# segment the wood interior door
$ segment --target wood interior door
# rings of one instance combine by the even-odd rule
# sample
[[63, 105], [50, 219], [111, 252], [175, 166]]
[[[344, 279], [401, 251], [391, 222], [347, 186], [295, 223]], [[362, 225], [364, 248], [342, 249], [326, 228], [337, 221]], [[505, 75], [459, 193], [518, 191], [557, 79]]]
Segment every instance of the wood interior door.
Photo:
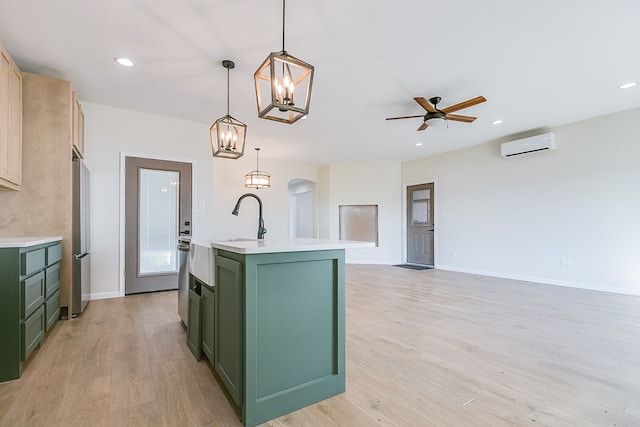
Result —
[[434, 266], [434, 183], [416, 185], [407, 187], [407, 263], [431, 266]]

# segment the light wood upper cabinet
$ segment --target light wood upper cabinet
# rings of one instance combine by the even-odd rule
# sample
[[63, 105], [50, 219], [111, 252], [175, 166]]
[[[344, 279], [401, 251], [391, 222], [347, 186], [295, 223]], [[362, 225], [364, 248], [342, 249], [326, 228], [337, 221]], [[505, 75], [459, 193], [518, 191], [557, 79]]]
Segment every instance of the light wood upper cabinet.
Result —
[[4, 48], [0, 43], [0, 189], [11, 189], [16, 190], [20, 187], [22, 175], [22, 74]]
[[72, 129], [71, 133], [72, 141], [72, 148], [80, 158], [84, 158], [84, 115], [76, 94], [73, 90], [71, 103], [72, 109]]

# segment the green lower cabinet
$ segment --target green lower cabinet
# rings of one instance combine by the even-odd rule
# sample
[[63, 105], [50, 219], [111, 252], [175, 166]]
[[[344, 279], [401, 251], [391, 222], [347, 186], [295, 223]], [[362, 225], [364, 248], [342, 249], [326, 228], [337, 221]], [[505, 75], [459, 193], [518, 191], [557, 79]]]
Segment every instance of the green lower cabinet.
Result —
[[218, 249], [216, 257], [216, 300], [215, 368], [234, 400], [241, 407], [244, 426], [254, 426], [341, 393], [345, 391], [345, 342], [344, 249], [301, 252], [251, 254], [243, 255]]
[[25, 319], [42, 306], [44, 301], [45, 289], [45, 271], [41, 271], [21, 281], [21, 301], [22, 315]]
[[60, 269], [61, 267], [59, 261], [49, 267], [45, 271], [45, 298], [50, 298], [60, 287]]
[[200, 360], [202, 356], [201, 345], [201, 326], [200, 322], [201, 314], [201, 295], [197, 293], [194, 289], [190, 289], [189, 292], [188, 313], [187, 336], [187, 345], [190, 350], [196, 359]]
[[214, 367], [237, 406], [243, 406], [243, 330], [244, 326], [243, 317], [243, 285], [242, 262], [224, 257], [215, 256], [216, 297], [215, 326]]
[[214, 361], [214, 332], [215, 294], [213, 289], [205, 285], [202, 285], [201, 290], [201, 319], [202, 351], [205, 356], [213, 365]]
[[23, 345], [21, 354], [22, 362], [28, 359], [32, 352], [42, 344], [44, 338], [45, 328], [45, 308], [41, 305], [32, 315], [21, 324], [21, 336]]
[[46, 300], [44, 305], [45, 309], [45, 317], [46, 321], [45, 328], [46, 331], [50, 330], [57, 322], [59, 320], [60, 312], [60, 293], [58, 289], [57, 291]]
[[42, 269], [46, 264], [46, 248], [41, 248], [39, 249], [35, 249], [23, 252], [21, 255], [21, 271], [20, 269], [22, 275], [29, 275], [37, 271]]
[[[19, 244], [15, 247], [4, 247], [0, 249], [0, 382], [18, 379], [22, 374], [23, 364], [43, 342], [45, 338], [45, 331], [52, 328], [59, 318], [59, 263], [62, 247], [59, 241], [47, 243], [25, 246]], [[51, 256], [47, 258], [47, 252], [51, 252]]]

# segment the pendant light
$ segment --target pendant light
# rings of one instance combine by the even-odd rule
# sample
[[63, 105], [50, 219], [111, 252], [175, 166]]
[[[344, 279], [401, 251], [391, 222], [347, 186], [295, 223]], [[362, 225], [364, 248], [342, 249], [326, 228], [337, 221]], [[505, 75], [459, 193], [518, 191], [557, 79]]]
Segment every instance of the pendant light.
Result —
[[245, 182], [244, 186], [247, 188], [261, 189], [262, 188], [270, 188], [270, 175], [266, 172], [259, 170], [259, 166], [258, 159], [260, 148], [255, 148], [256, 152], [256, 170], [252, 171], [244, 176]]
[[229, 59], [222, 61], [223, 67], [227, 69], [227, 114], [214, 122], [210, 129], [210, 136], [212, 149], [214, 157], [237, 159], [244, 155], [244, 150], [246, 134], [246, 125], [229, 115], [229, 70], [235, 68], [235, 63]]
[[285, 48], [285, 0], [283, 0], [282, 15], [282, 50], [278, 52], [272, 52], [254, 74], [258, 111], [258, 117], [290, 124], [304, 117], [308, 114], [314, 71], [314, 67], [303, 61], [288, 54]]

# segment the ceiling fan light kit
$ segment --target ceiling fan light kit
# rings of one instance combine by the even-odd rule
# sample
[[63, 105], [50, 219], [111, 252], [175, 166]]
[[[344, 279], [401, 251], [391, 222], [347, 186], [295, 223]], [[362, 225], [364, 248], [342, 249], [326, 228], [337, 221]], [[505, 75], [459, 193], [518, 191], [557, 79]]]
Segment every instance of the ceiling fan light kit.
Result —
[[294, 123], [308, 114], [313, 80], [314, 70], [313, 66], [293, 56], [289, 55], [285, 49], [285, 0], [283, 0], [283, 14], [282, 51], [270, 53], [254, 74], [258, 116], [262, 118], [290, 124]]
[[441, 99], [440, 97], [433, 97], [427, 100], [423, 97], [415, 97], [414, 100], [427, 112], [423, 115], [417, 115], [386, 118], [386, 120], [394, 120], [423, 117], [423, 123], [416, 129], [421, 132], [430, 126], [438, 126], [447, 123], [449, 120], [470, 123], [477, 119], [475, 117], [451, 114], [456, 111], [473, 106], [486, 101], [482, 95], [443, 109], [436, 108]]
[[224, 60], [222, 63], [223, 67], [227, 69], [227, 114], [214, 122], [210, 129], [210, 137], [213, 154], [214, 157], [233, 159], [237, 159], [243, 156], [245, 144], [247, 125], [234, 118], [229, 113], [229, 70], [235, 67], [234, 61], [228, 60]]

